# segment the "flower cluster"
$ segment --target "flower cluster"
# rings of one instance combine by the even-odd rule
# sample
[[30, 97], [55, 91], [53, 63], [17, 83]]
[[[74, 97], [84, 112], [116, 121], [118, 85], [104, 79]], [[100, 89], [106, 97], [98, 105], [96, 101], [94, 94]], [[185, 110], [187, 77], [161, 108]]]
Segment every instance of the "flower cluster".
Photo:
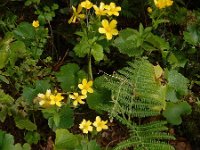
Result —
[[81, 94], [80, 94], [76, 92], [73, 92], [75, 93], [69, 95], [69, 99], [70, 98], [74, 100], [73, 103], [73, 104], [75, 107], [79, 104], [85, 104], [85, 102], [83, 100], [87, 98], [87, 93], [92, 93], [95, 91], [92, 89], [93, 81], [89, 81], [89, 82], [85, 79], [83, 79], [82, 82], [82, 84], [78, 84], [78, 88], [81, 90]]
[[61, 107], [61, 102], [64, 98], [60, 92], [59, 94], [56, 90], [53, 94], [50, 89], [48, 89], [45, 94], [41, 93], [39, 93], [37, 97], [38, 97], [39, 101], [39, 105], [45, 108], [55, 105], [59, 107]]
[[102, 119], [98, 116], [97, 116], [95, 121], [92, 123], [89, 119], [87, 122], [84, 118], [83, 121], [79, 124], [79, 128], [83, 131], [82, 132], [87, 134], [90, 130], [91, 133], [93, 130], [93, 126], [96, 127], [96, 131], [99, 132], [101, 132], [104, 128], [104, 130], [108, 129], [108, 126], [106, 125], [107, 123], [107, 119], [106, 121], [100, 120]]
[[[72, 16], [69, 20], [68, 23], [75, 23], [78, 18], [78, 20], [83, 19], [87, 18], [86, 17], [86, 15], [81, 13], [83, 7], [84, 8], [87, 10], [94, 8], [95, 14], [98, 16], [107, 16], [109, 17], [113, 15], [115, 16], [119, 16], [119, 11], [121, 11], [121, 7], [117, 6], [116, 5], [114, 2], [112, 2], [108, 5], [104, 4], [106, 3], [100, 2], [100, 3], [99, 7], [88, 0], [84, 1], [79, 4], [77, 10], [73, 5], [72, 7], [73, 11], [73, 15]], [[99, 33], [107, 35], [106, 36], [107, 40], [111, 40], [113, 36], [114, 35], [118, 35], [118, 30], [116, 29], [117, 23], [117, 21], [113, 19], [110, 21], [106, 19], [103, 19], [101, 23], [102, 25], [102, 27], [99, 27]]]
[[161, 9], [171, 6], [173, 4], [173, 0], [154, 0], [154, 3], [157, 8]]

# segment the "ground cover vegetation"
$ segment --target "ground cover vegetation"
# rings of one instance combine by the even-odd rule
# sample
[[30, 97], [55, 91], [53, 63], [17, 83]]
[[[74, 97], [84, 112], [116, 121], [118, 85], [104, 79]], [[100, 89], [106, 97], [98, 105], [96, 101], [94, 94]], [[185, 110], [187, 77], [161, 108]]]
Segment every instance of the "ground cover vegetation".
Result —
[[7, 150], [127, 150], [153, 150], [198, 149], [200, 141], [200, 123], [199, 119], [200, 109], [200, 103], [199, 99], [200, 93], [200, 2], [196, 1], [172, 0], [63, 0], [5, 0], [0, 3], [0, 150]]

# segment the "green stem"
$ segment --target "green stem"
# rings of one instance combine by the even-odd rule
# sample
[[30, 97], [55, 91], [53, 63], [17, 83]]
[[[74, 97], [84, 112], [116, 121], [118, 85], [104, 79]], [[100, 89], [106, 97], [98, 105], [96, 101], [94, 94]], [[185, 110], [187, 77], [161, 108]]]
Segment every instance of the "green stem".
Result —
[[91, 57], [91, 49], [88, 55], [88, 78], [89, 80], [93, 80], [92, 66]]

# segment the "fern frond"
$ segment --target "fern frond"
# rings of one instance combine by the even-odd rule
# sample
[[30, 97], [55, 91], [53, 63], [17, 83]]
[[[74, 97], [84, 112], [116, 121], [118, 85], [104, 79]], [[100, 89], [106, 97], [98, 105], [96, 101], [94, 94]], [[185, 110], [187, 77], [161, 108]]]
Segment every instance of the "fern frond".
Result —
[[[134, 147], [134, 150], [150, 150], [148, 149], [157, 150], [170, 150], [175, 149], [165, 141], [167, 141], [175, 138], [167, 133], [166, 121], [154, 121], [142, 125], [134, 122], [133, 118], [141, 118], [160, 115], [160, 111], [165, 108], [166, 103], [165, 99], [166, 95], [165, 87], [161, 85], [156, 81], [154, 68], [153, 65], [146, 60], [142, 59], [134, 62], [134, 63], [130, 62], [128, 67], [123, 68], [123, 69], [118, 71], [115, 75], [111, 76], [105, 76], [105, 87], [112, 91], [112, 101], [113, 105], [107, 110], [112, 118], [115, 118], [130, 129], [130, 137], [126, 140], [122, 142], [117, 145], [116, 150], [120, 150], [125, 149], [130, 147]], [[103, 109], [106, 110], [105, 106]]]

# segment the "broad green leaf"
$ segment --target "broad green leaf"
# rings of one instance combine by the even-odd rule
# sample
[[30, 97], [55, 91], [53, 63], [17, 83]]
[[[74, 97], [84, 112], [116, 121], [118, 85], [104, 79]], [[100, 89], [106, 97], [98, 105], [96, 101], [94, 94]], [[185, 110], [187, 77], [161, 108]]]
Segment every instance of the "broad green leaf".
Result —
[[174, 88], [174, 89], [178, 94], [182, 96], [187, 94], [188, 92], [188, 79], [183, 76], [182, 74], [178, 73], [178, 71], [174, 70], [170, 70], [168, 73], [167, 78], [168, 82], [168, 86], [172, 88]]
[[176, 92], [173, 87], [167, 86], [167, 91], [166, 100], [170, 101], [171, 102], [178, 102], [178, 100]]
[[87, 39], [85, 39], [83, 38], [78, 45], [77, 43], [76, 45], [73, 50], [74, 50], [77, 56], [82, 57], [87, 56], [85, 55], [89, 54], [91, 47], [92, 46], [88, 43]]
[[32, 123], [29, 119], [25, 118], [15, 117], [15, 120], [14, 118], [17, 127], [20, 129], [25, 129], [31, 131], [33, 131], [37, 129], [37, 128], [36, 124]]
[[29, 104], [32, 103], [33, 100], [37, 95], [38, 94], [36, 90], [30, 87], [25, 87], [24, 86], [22, 95]]
[[29, 132], [31, 131], [27, 132], [24, 138], [25, 139], [27, 143], [32, 144], [37, 144], [40, 139], [40, 134], [37, 132]]
[[9, 59], [11, 66], [14, 66], [16, 61], [17, 61], [18, 58], [23, 58], [26, 54], [26, 47], [24, 43], [25, 42], [20, 41], [16, 41], [10, 44], [10, 51], [11, 51]]
[[[151, 45], [156, 49], [154, 50], [158, 49], [162, 51], [164, 50], [168, 50], [169, 48], [169, 43], [165, 41], [165, 40], [158, 36], [151, 33], [150, 32], [146, 38], [145, 37], [145, 42]], [[152, 49], [149, 49], [149, 50], [146, 48], [144, 49], [148, 51], [152, 51]]]
[[95, 61], [99, 61], [103, 60], [104, 55], [103, 51], [103, 47], [102, 46], [98, 44], [95, 44], [92, 46], [91, 53], [93, 56], [95, 60]]
[[24, 87], [23, 90], [22, 96], [26, 99], [28, 103], [32, 103], [33, 99], [40, 93], [45, 93], [47, 89], [50, 89], [51, 85], [48, 83], [51, 81], [47, 80], [38, 80], [35, 82], [35, 86], [34, 88], [32, 87]]
[[56, 132], [55, 146], [55, 150], [73, 150], [80, 145], [80, 137], [76, 135], [74, 135], [67, 130], [65, 129], [57, 129]]
[[35, 83], [35, 88], [38, 93], [45, 93], [48, 88], [49, 90], [51, 86], [49, 82], [51, 81], [48, 80], [37, 80]]
[[78, 78], [77, 73], [78, 75], [79, 69], [80, 69], [78, 65], [73, 63], [69, 63], [66, 65], [62, 66], [59, 72], [57, 74], [56, 72], [56, 77], [58, 81], [59, 83], [60, 81], [61, 87], [64, 91], [69, 91], [77, 86], [78, 82]]
[[13, 32], [15, 36], [15, 38], [19, 39], [20, 40], [27, 40], [34, 39], [35, 34], [35, 30], [34, 28], [30, 23], [26, 22], [22, 22], [22, 24], [21, 22]]
[[197, 46], [200, 42], [200, 37], [199, 39], [200, 33], [198, 25], [189, 25], [187, 29], [188, 30], [183, 32], [184, 38], [185, 41], [192, 45]]
[[101, 148], [97, 143], [95, 140], [92, 140], [88, 142], [89, 141], [83, 140], [81, 142], [81, 147], [74, 150], [101, 150]]
[[23, 146], [19, 143], [18, 143], [16, 144], [15, 145], [14, 150], [31, 150], [31, 146], [27, 143], [26, 142]]
[[60, 117], [60, 122], [58, 128], [67, 128], [65, 129], [72, 127], [74, 123], [74, 115], [73, 111], [70, 107], [66, 106], [62, 107], [59, 113]]
[[10, 134], [5, 133], [5, 132], [0, 130], [0, 149], [3, 150], [14, 150], [14, 137]]
[[106, 90], [103, 92], [104, 91], [99, 91], [95, 90], [94, 93], [90, 94], [87, 95], [87, 103], [90, 109], [94, 109], [94, 110], [98, 111], [102, 110], [99, 108], [105, 104], [108, 104], [110, 100], [110, 92]]
[[173, 52], [175, 53], [171, 53], [168, 58], [168, 62], [172, 65], [173, 68], [180, 67], [184, 67], [188, 60], [182, 53], [182, 52], [177, 53]]
[[175, 103], [169, 102], [168, 104], [167, 102], [167, 107], [165, 111], [164, 109], [163, 115], [167, 120], [167, 121], [173, 125], [180, 125], [182, 122], [181, 116], [184, 115], [190, 114], [192, 111], [191, 107], [187, 102], [183, 102]]
[[119, 37], [116, 38], [113, 44], [114, 46], [118, 48], [121, 53], [126, 54], [129, 56], [140, 56], [143, 52], [143, 50], [137, 47], [137, 34], [136, 36], [137, 31], [133, 29], [127, 28], [128, 29], [121, 30], [119, 33]]
[[64, 106], [58, 111], [54, 108], [50, 108], [42, 110], [42, 111], [44, 118], [48, 119], [48, 124], [50, 128], [54, 130], [58, 128], [65, 128], [67, 129], [73, 126], [74, 118], [73, 119], [74, 114], [72, 109], [68, 106]]

